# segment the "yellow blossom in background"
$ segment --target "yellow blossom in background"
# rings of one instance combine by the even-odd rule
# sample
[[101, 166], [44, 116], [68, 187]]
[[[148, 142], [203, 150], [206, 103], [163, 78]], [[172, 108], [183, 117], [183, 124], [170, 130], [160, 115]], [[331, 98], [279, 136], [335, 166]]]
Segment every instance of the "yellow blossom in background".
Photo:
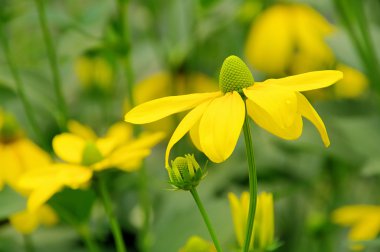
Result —
[[[205, 75], [200, 73], [194, 73], [187, 75], [179, 75], [174, 77], [168, 72], [159, 72], [149, 76], [136, 84], [134, 88], [133, 93], [136, 105], [155, 99], [175, 94], [175, 95], [197, 92], [207, 92], [216, 91], [218, 87], [217, 83], [212, 79]], [[155, 122], [143, 126], [148, 130], [159, 130], [167, 132], [174, 130], [175, 122], [174, 118], [168, 117]], [[127, 100], [124, 107], [125, 112], [129, 111], [131, 108]]]
[[331, 34], [333, 30], [333, 26], [327, 22], [325, 18], [309, 6], [301, 4], [277, 4], [265, 10], [253, 23], [249, 32], [245, 47], [245, 53], [249, 63], [256, 69], [273, 76], [280, 76], [330, 68], [335, 61], [334, 56], [332, 51], [324, 41], [325, 37]]
[[380, 231], [380, 206], [370, 205], [353, 205], [341, 207], [335, 210], [332, 215], [332, 221], [337, 224], [351, 228], [348, 235], [349, 240], [354, 243], [351, 247], [354, 250], [363, 250], [364, 246], [359, 241], [367, 241], [375, 239], [379, 235]]
[[330, 144], [324, 124], [317, 113], [308, 101], [299, 91], [312, 90], [329, 86], [342, 78], [342, 73], [338, 71], [320, 71], [297, 75], [279, 79], [269, 79], [263, 82], [255, 82], [250, 71], [243, 61], [235, 56], [230, 56], [224, 62], [221, 70], [219, 83], [220, 91], [167, 97], [147, 102], [134, 108], [126, 114], [125, 121], [137, 124], [144, 124], [159, 120], [172, 114], [192, 109], [182, 120], [174, 132], [168, 144], [165, 157], [165, 164], [167, 168], [171, 148], [189, 131], [194, 144], [200, 150], [212, 161], [218, 163], [223, 162], [232, 154], [240, 134], [246, 115], [246, 106], [248, 115], [260, 126], [275, 135], [288, 140], [299, 138], [303, 129], [302, 117], [305, 117], [315, 125], [326, 147]]
[[[262, 192], [258, 195], [257, 202], [256, 213], [254, 223], [254, 227], [251, 240], [250, 249], [256, 249], [263, 250], [268, 248], [274, 245], [274, 216], [273, 197], [271, 193]], [[243, 192], [240, 199], [233, 193], [229, 193], [228, 196], [230, 203], [236, 238], [239, 246], [241, 249], [243, 247], [245, 238], [246, 228], [248, 218], [249, 200], [249, 192]]]
[[143, 159], [150, 154], [150, 149], [160, 141], [163, 137], [163, 133], [146, 133], [135, 139], [132, 136], [132, 129], [130, 125], [120, 122], [111, 126], [104, 137], [97, 137], [95, 133], [90, 128], [72, 120], [67, 126], [72, 133], [64, 133], [56, 136], [53, 140], [53, 148], [57, 156], [66, 163], [56, 163], [41, 169], [25, 174], [20, 180], [18, 185], [32, 192], [28, 200], [28, 210], [35, 210], [55, 194], [65, 187], [76, 189], [87, 185], [90, 181], [94, 171], [98, 171], [111, 168], [118, 168], [122, 170], [130, 172], [138, 169]]
[[29, 234], [36, 230], [40, 225], [49, 226], [55, 225], [58, 221], [58, 217], [51, 207], [47, 205], [43, 205], [35, 211], [24, 210], [24, 211], [15, 214], [10, 217], [10, 223], [15, 229], [21, 233], [25, 234]]
[[191, 236], [188, 240], [184, 247], [183, 247], [178, 251], [181, 252], [215, 252], [217, 251], [214, 245], [210, 242], [205, 240], [198, 236]]
[[368, 79], [364, 74], [357, 70], [353, 68], [343, 64], [338, 64], [336, 69], [344, 73], [344, 78], [336, 83], [336, 85], [334, 85], [334, 89], [336, 96], [343, 98], [356, 98], [361, 96], [368, 89], [369, 83]]
[[92, 56], [94, 57], [86, 56], [81, 56], [76, 60], [75, 65], [75, 71], [81, 85], [85, 88], [98, 87], [104, 90], [109, 90], [113, 83], [114, 74], [113, 69], [109, 62], [105, 58], [98, 56]]

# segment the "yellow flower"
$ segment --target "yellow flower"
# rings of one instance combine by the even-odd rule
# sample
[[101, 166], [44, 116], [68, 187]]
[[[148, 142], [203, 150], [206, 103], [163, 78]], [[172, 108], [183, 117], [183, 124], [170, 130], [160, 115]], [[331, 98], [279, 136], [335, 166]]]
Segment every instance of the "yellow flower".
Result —
[[367, 77], [362, 73], [355, 69], [343, 64], [338, 64], [336, 68], [338, 70], [343, 72], [344, 76], [345, 77], [334, 85], [335, 94], [339, 97], [346, 98], [354, 98], [358, 97], [364, 93], [367, 89], [369, 84]]
[[200, 237], [196, 236], [191, 236], [184, 247], [179, 250], [179, 252], [215, 252], [217, 251], [213, 244], [207, 241], [206, 241]]
[[361, 250], [365, 248], [359, 241], [367, 241], [375, 239], [380, 232], [380, 206], [368, 205], [352, 205], [350, 206], [346, 206], [339, 208], [333, 212], [332, 217], [333, 222], [343, 226], [352, 227], [348, 235], [348, 239], [353, 242], [352, 249], [355, 250]]
[[247, 39], [245, 51], [248, 60], [256, 69], [271, 75], [280, 76], [288, 74], [294, 74], [327, 68], [331, 66], [334, 61], [334, 56], [331, 50], [323, 39], [333, 31], [333, 27], [317, 12], [307, 5], [297, 4], [277, 4], [264, 11], [256, 20], [252, 25]]
[[53, 140], [53, 148], [57, 156], [67, 163], [56, 163], [28, 173], [23, 176], [19, 181], [19, 185], [23, 188], [31, 191], [28, 201], [28, 209], [35, 210], [63, 188], [67, 186], [73, 189], [77, 189], [86, 185], [91, 179], [93, 172], [115, 167], [125, 171], [134, 171], [140, 166], [142, 159], [150, 154], [150, 149], [164, 137], [162, 133], [143, 134], [140, 138], [132, 139], [132, 128], [125, 123], [117, 123], [110, 127], [105, 137], [98, 137], [90, 128], [73, 121], [68, 123], [68, 128], [73, 133], [64, 133], [56, 136]]
[[50, 156], [44, 151], [30, 140], [25, 137], [21, 132], [15, 119], [9, 114], [4, 113], [0, 109], [0, 121], [3, 121], [0, 125], [0, 191], [4, 183], [7, 184], [20, 193], [24, 194], [24, 191], [18, 185], [18, 180], [21, 175], [26, 172], [46, 165], [51, 162]]
[[240, 134], [246, 114], [245, 100], [249, 116], [260, 126], [270, 132], [284, 139], [296, 139], [302, 134], [302, 116], [311, 121], [317, 128], [325, 145], [329, 146], [329, 139], [323, 122], [315, 110], [303, 95], [298, 92], [326, 87], [342, 78], [342, 73], [338, 71], [319, 71], [278, 79], [270, 79], [263, 82], [255, 82], [247, 66], [237, 56], [230, 56], [224, 62], [221, 70], [219, 84], [221, 91], [205, 93], [199, 93], [177, 96], [171, 96], [151, 101], [140, 105], [134, 108], [125, 115], [125, 121], [137, 124], [149, 123], [179, 112], [192, 109], [182, 120], [172, 135], [167, 148], [165, 158], [165, 166], [168, 167], [168, 161], [171, 148], [189, 131], [194, 144], [200, 150], [212, 161], [218, 163], [224, 161], [232, 154]]
[[[271, 193], [262, 192], [258, 195], [257, 202], [256, 214], [254, 222], [254, 227], [251, 240], [250, 249], [260, 249], [260, 250], [268, 248], [274, 244], [274, 220], [273, 197]], [[244, 244], [246, 230], [246, 226], [248, 217], [249, 201], [249, 192], [243, 192], [239, 200], [236, 195], [232, 193], [229, 193], [228, 196], [230, 203], [234, 226], [236, 236], [238, 244], [242, 248]]]
[[35, 211], [31, 212], [32, 211], [27, 210], [14, 214], [10, 218], [10, 223], [15, 229], [21, 233], [25, 234], [29, 234], [38, 228], [39, 225], [50, 226], [54, 225], [58, 222], [58, 218], [56, 214], [52, 208], [46, 205], [43, 205]]
[[80, 82], [85, 88], [98, 87], [104, 90], [108, 90], [111, 86], [113, 81], [113, 70], [110, 64], [103, 57], [95, 56], [91, 57], [87, 56], [81, 56], [76, 60], [75, 65], [75, 71]]

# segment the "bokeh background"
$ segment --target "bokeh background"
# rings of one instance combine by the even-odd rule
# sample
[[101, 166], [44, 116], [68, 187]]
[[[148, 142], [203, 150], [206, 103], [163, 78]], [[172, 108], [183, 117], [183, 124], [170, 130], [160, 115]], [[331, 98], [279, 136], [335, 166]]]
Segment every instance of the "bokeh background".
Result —
[[[346, 75], [341, 82], [331, 87], [306, 94], [324, 121], [331, 140], [330, 148], [324, 147], [315, 128], [306, 120], [302, 137], [295, 141], [286, 141], [271, 135], [252, 123], [255, 157], [258, 170], [259, 191], [268, 191], [274, 193], [276, 236], [282, 245], [276, 251], [305, 252], [351, 251], [347, 237], [348, 229], [332, 223], [331, 213], [340, 206], [364, 204], [377, 205], [380, 200], [380, 99], [379, 51], [380, 35], [380, 2], [376, 0], [351, 1], [329, 0], [314, 1], [198, 0], [91, 1], [57, 0], [44, 1], [48, 28], [51, 33], [56, 54], [63, 96], [67, 105], [67, 116], [61, 111], [35, 1], [11, 0], [0, 0], [2, 42], [7, 41], [13, 62], [16, 67], [38, 127], [43, 133], [42, 138], [36, 135], [23, 107], [19, 92], [4, 52], [0, 49], [0, 108], [15, 116], [25, 135], [46, 151], [52, 153], [51, 140], [57, 134], [65, 130], [66, 119], [73, 119], [91, 127], [99, 134], [103, 134], [112, 123], [123, 120], [124, 114], [134, 105], [162, 96], [217, 90], [219, 70], [224, 59], [230, 55], [237, 55], [246, 61], [257, 81], [321, 69], [339, 69]], [[164, 164], [165, 138], [145, 161], [145, 176], [142, 182], [140, 172], [110, 171], [110, 191], [129, 251], [139, 251], [137, 233], [143, 222], [139, 198], [141, 184], [147, 187], [150, 201], [151, 217], [148, 239], [153, 252], [178, 251], [193, 234], [210, 240], [207, 230], [189, 192], [171, 190]], [[227, 195], [229, 191], [239, 193], [248, 189], [248, 177], [244, 144], [241, 138], [231, 158], [221, 164], [208, 163], [208, 174], [198, 188], [222, 244], [228, 251], [232, 251], [236, 243]], [[30, 236], [37, 251], [87, 251], [77, 232], [63, 220], [54, 226], [37, 228]], [[24, 237], [9, 224], [8, 216], [25, 208], [25, 198], [6, 185], [0, 192], [0, 251], [24, 251]], [[101, 203], [95, 198], [87, 205], [73, 195], [71, 204], [87, 214], [90, 229], [103, 251], [114, 251], [112, 238]], [[206, 158], [193, 147], [189, 138], [185, 137], [174, 149], [172, 156], [195, 153], [200, 164], [206, 164]], [[182, 116], [174, 116], [155, 124], [146, 126], [141, 130], [166, 131], [168, 138]], [[380, 251], [379, 240], [367, 243], [365, 251]], [[93, 195], [89, 188], [83, 197], [92, 199]]]

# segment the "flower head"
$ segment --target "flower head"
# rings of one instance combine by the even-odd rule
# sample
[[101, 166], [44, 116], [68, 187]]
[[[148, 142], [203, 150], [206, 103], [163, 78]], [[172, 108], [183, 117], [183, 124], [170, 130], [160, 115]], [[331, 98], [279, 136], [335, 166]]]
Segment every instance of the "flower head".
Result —
[[351, 228], [348, 235], [348, 239], [353, 242], [352, 249], [355, 250], [363, 250], [364, 246], [359, 241], [367, 241], [375, 239], [380, 232], [380, 206], [368, 205], [353, 205], [351, 206], [345, 206], [337, 209], [333, 212], [332, 217], [333, 222], [343, 226], [346, 226]]
[[324, 125], [318, 114], [307, 100], [299, 91], [312, 90], [329, 86], [342, 78], [342, 73], [338, 71], [319, 71], [302, 74], [279, 79], [270, 79], [263, 82], [253, 82], [253, 78], [250, 74], [248, 68], [241, 59], [235, 56], [230, 56], [224, 61], [220, 77], [220, 85], [221, 91], [166, 97], [147, 102], [134, 108], [125, 115], [125, 121], [137, 124], [149, 123], [179, 112], [192, 109], [178, 125], [170, 140], [166, 151], [165, 166], [169, 166], [169, 156], [171, 148], [189, 131], [193, 142], [198, 149], [205, 153], [210, 160], [217, 163], [224, 161], [232, 154], [240, 134], [245, 119], [246, 113], [260, 126], [273, 134], [282, 138], [290, 140], [299, 138], [302, 132], [302, 117], [305, 117], [313, 123], [318, 130], [325, 145], [329, 146], [329, 139]]
[[[257, 206], [256, 210], [257, 210], [254, 223], [254, 227], [251, 240], [250, 249], [254, 249], [264, 250], [269, 248], [275, 246], [274, 233], [274, 220], [273, 197], [271, 193], [264, 192], [258, 195]], [[230, 203], [233, 220], [237, 241], [240, 247], [243, 247], [245, 237], [246, 227], [248, 217], [249, 199], [249, 193], [244, 191], [239, 199], [234, 193], [229, 193], [228, 196]]]
[[171, 162], [171, 166], [167, 167], [168, 172], [170, 180], [170, 182], [175, 188], [185, 190], [189, 190], [197, 186], [202, 179], [203, 179], [206, 174], [205, 170], [201, 168], [195, 159], [193, 155], [188, 154], [183, 157], [178, 157], [173, 161]]

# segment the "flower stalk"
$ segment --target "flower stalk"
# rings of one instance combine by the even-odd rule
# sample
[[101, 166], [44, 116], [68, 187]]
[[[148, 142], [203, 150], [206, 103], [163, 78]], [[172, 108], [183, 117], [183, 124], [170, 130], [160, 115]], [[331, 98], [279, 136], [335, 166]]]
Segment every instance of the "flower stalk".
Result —
[[246, 109], [246, 113], [244, 122], [243, 127], [244, 137], [248, 164], [249, 178], [249, 190], [250, 198], [249, 205], [248, 220], [245, 240], [243, 250], [244, 252], [248, 252], [252, 235], [253, 228], [256, 209], [257, 199], [257, 180], [256, 169], [253, 150], [252, 139], [250, 129], [247, 112], [247, 107], [245, 102]]
[[49, 59], [53, 80], [54, 89], [58, 104], [58, 107], [60, 111], [60, 117], [58, 118], [58, 122], [62, 129], [66, 129], [67, 120], [68, 116], [66, 104], [63, 94], [62, 89], [61, 77], [60, 76], [57, 57], [56, 52], [52, 38], [48, 28], [44, 3], [44, 0], [35, 0], [37, 8], [40, 26], [43, 34], [44, 41], [46, 46], [48, 59]]
[[98, 187], [101, 199], [110, 223], [112, 233], [115, 241], [116, 249], [117, 252], [127, 252], [123, 239], [121, 229], [113, 210], [112, 205], [111, 199], [104, 180], [103, 181], [102, 175], [98, 176]]
[[192, 187], [190, 190], [192, 196], [199, 210], [206, 225], [210, 235], [214, 243], [215, 247], [218, 252], [222, 252], [222, 250], [216, 235], [214, 230], [212, 226], [206, 211], [201, 201], [197, 191], [195, 187]]

